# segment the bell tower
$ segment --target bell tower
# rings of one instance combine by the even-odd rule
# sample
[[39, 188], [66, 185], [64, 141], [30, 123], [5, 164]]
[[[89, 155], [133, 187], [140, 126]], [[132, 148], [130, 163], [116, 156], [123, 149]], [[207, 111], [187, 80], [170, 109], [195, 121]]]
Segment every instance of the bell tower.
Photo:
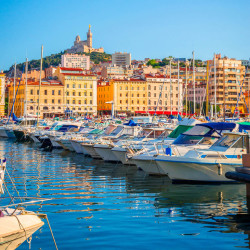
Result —
[[92, 36], [91, 29], [91, 25], [89, 25], [89, 29], [87, 33], [87, 46], [91, 48], [92, 48]]

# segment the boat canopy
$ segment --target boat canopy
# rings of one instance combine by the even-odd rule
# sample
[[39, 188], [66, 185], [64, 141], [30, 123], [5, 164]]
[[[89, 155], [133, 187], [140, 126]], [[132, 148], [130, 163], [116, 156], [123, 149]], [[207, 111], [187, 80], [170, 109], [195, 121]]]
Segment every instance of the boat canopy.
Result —
[[235, 123], [221, 122], [213, 122], [209, 123], [198, 124], [195, 126], [203, 126], [213, 129], [217, 131], [224, 131], [222, 130], [232, 131], [236, 126], [236, 124]]
[[172, 131], [168, 137], [170, 138], [174, 138], [172, 139], [176, 138], [181, 134], [187, 131], [193, 127], [194, 126], [180, 125], [178, 126], [177, 127], [177, 128]]

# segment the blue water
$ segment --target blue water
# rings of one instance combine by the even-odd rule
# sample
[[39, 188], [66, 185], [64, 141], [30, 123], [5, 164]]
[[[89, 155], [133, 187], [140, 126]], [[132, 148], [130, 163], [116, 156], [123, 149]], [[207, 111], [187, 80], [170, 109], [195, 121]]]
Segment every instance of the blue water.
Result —
[[[21, 196], [51, 198], [52, 200], [39, 204], [28, 206], [28, 210], [44, 213], [48, 215], [59, 249], [197, 249], [229, 249], [249, 247], [250, 221], [247, 211], [245, 192], [245, 185], [172, 185], [166, 177], [148, 177], [141, 171], [137, 171], [135, 167], [126, 167], [121, 164], [111, 164], [60, 150], [46, 152], [29, 144], [16, 143], [6, 140], [0, 140], [0, 149], [2, 154], [6, 155], [8, 162], [8, 169]], [[32, 249], [54, 249], [53, 242], [46, 221], [44, 226], [34, 234], [31, 245]], [[5, 177], [10, 191], [13, 195], [15, 191], [10, 184], [9, 177]], [[28, 249], [28, 243], [24, 242], [18, 249]], [[1, 200], [1, 204], [5, 203], [6, 198]]]

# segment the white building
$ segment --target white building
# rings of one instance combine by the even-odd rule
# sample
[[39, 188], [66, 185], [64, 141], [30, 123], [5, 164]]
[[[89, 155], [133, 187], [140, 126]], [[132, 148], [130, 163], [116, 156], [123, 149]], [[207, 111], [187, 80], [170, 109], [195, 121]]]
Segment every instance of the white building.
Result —
[[115, 52], [117, 53], [112, 54], [112, 65], [119, 66], [125, 68], [130, 66], [131, 64], [131, 54], [129, 53]]
[[75, 54], [65, 54], [61, 56], [61, 66], [67, 68], [81, 68], [85, 70], [89, 70], [90, 68], [90, 56]]

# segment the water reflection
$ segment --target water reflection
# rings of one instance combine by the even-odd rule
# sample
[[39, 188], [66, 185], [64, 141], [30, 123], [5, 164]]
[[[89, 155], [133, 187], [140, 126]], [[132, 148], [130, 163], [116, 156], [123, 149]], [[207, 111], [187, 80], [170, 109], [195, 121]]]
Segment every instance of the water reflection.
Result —
[[[237, 246], [244, 247], [249, 247], [250, 222], [245, 199], [245, 185], [173, 185], [167, 177], [154, 177], [146, 175], [132, 166], [128, 167], [121, 164], [111, 164], [68, 152], [57, 150], [50, 152], [46, 152], [27, 144], [20, 144], [2, 140], [0, 144], [0, 151], [7, 155], [9, 173], [14, 179], [21, 196], [31, 196], [49, 198], [53, 199], [45, 203], [32, 205], [30, 209], [36, 211], [44, 212], [48, 214], [60, 249], [68, 249], [74, 245], [80, 248], [86, 247], [97, 248], [126, 248], [130, 247], [137, 248], [154, 248], [156, 244], [161, 248], [165, 248], [168, 241], [168, 248], [182, 249], [184, 244], [191, 248], [205, 248], [208, 243], [210, 248], [220, 245], [227, 249], [233, 248]], [[52, 249], [49, 231], [45, 225], [37, 235], [31, 246], [35, 248]], [[25, 245], [19, 249], [26, 249]]]

